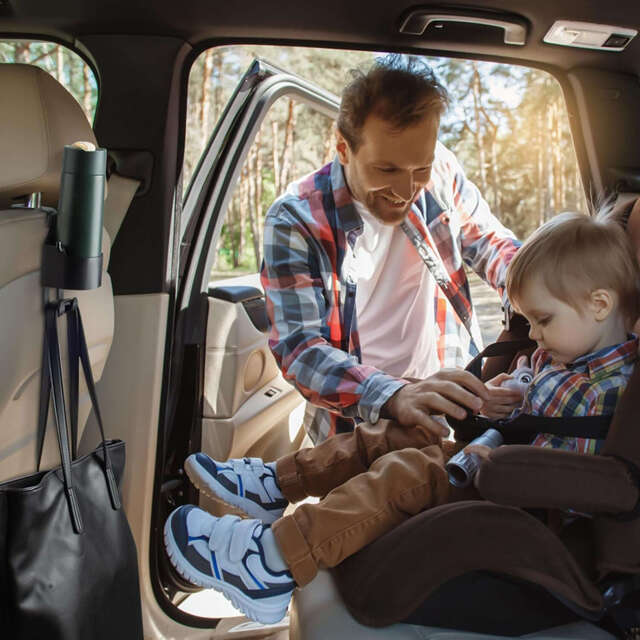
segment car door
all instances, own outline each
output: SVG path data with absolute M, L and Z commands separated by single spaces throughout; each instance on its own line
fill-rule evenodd
M 257 267 L 250 273 L 211 281 L 211 273 L 226 214 L 233 203 L 234 189 L 242 189 L 247 178 L 246 163 L 252 160 L 252 149 L 268 115 L 278 101 L 290 109 L 290 101 L 296 101 L 296 108 L 307 109 L 310 117 L 321 117 L 331 124 L 338 112 L 338 99 L 317 87 L 262 60 L 254 60 L 231 97 L 195 171 L 184 202 L 180 232 L 181 263 L 173 370 L 182 372 L 174 376 L 173 418 L 165 449 L 162 517 L 176 504 L 186 501 L 197 503 L 214 514 L 230 511 L 229 507 L 199 495 L 184 481 L 181 466 L 186 456 L 193 451 L 204 451 L 215 459 L 255 456 L 271 460 L 300 447 L 304 439 L 303 420 L 305 400 L 283 377 L 268 346 L 268 326 L 264 296 Z M 178 603 L 185 593 L 173 575 L 172 599 Z M 165 567 L 167 581 L 172 582 L 171 570 Z M 160 565 L 166 565 L 160 549 Z M 210 616 L 214 608 L 210 603 L 207 607 Z

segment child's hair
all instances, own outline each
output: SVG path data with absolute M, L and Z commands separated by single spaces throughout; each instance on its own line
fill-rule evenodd
M 507 272 L 506 286 L 509 299 L 516 308 L 526 282 L 539 275 L 550 293 L 579 311 L 591 292 L 599 288 L 613 290 L 618 296 L 619 311 L 631 327 L 640 314 L 640 271 L 633 247 L 620 217 L 611 206 L 605 206 L 593 217 L 575 213 L 563 213 L 553 218 L 538 229 L 525 241 L 510 264 Z

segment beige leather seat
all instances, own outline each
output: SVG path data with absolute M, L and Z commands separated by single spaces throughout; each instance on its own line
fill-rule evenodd
M 95 142 L 93 131 L 78 103 L 55 79 L 36 67 L 18 64 L 0 64 L 0 222 L 0 481 L 35 470 L 35 452 L 43 327 L 42 294 L 40 283 L 41 250 L 47 231 L 47 215 L 39 209 L 11 208 L 12 204 L 23 202 L 30 193 L 42 192 L 42 204 L 55 207 L 57 203 L 63 146 L 81 140 Z M 86 333 L 94 377 L 99 380 L 109 352 L 113 336 L 114 311 L 110 277 L 105 270 L 100 289 L 85 291 L 65 291 L 64 296 L 78 296 Z M 57 466 L 59 457 L 53 429 L 48 428 L 41 469 Z M 79 419 L 79 430 L 81 435 L 90 410 L 90 403 L 81 375 Z M 106 232 L 103 236 L 104 270 L 108 264 L 110 241 Z M 61 349 L 66 353 L 65 329 L 61 325 Z

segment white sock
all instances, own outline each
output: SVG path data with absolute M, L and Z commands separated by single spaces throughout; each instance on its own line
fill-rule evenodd
M 265 561 L 268 568 L 275 572 L 289 571 L 289 568 L 281 553 L 280 549 L 271 528 L 267 526 L 263 526 L 263 530 L 260 539 L 262 545 L 265 553 Z
M 265 463 L 263 465 L 273 471 L 275 483 L 275 487 L 276 487 L 279 493 L 279 495 L 275 497 L 280 498 L 284 498 L 284 497 L 281 492 L 278 482 L 277 478 L 276 467 L 277 463 L 274 461 L 275 462 Z

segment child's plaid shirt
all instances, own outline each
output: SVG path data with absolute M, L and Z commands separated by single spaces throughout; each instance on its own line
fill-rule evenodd
M 354 420 L 377 422 L 383 404 L 406 382 L 361 362 L 355 307 L 356 283 L 348 279 L 342 268 L 345 251 L 352 250 L 363 226 L 346 184 L 341 164 L 337 160 L 289 186 L 287 192 L 274 203 L 267 213 L 264 232 L 264 262 L 261 276 L 266 295 L 267 311 L 271 326 L 269 345 L 283 374 L 308 399 L 305 428 L 315 443 L 337 432 L 353 430 Z M 520 245 L 513 235 L 494 217 L 476 187 L 467 180 L 454 155 L 438 142 L 430 182 L 410 211 L 406 220 L 439 255 L 451 280 L 456 301 L 470 315 L 475 345 L 482 346 L 477 321 L 472 311 L 469 287 L 464 268 L 464 262 L 502 295 L 507 265 Z M 470 338 L 449 301 L 437 286 L 435 309 L 438 355 L 442 366 L 464 366 L 470 357 Z
M 533 379 L 527 390 L 520 412 L 549 417 L 570 417 L 612 415 L 630 377 L 638 356 L 638 338 L 633 336 L 625 342 L 581 357 L 567 365 L 554 362 L 549 354 L 540 348 L 532 355 Z M 531 444 L 535 446 L 549 447 L 589 454 L 597 454 L 600 450 L 605 440 L 555 436 L 550 434 L 538 434 Z

